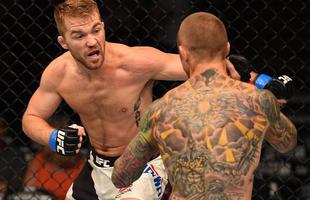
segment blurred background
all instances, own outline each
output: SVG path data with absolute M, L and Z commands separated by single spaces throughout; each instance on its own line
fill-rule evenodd
M 123 43 L 131 46 L 136 45 L 145 45 L 155 47 L 166 52 L 176 53 L 176 33 L 181 20 L 189 14 L 198 11 L 207 11 L 216 15 L 225 23 L 231 43 L 231 53 L 241 54 L 250 60 L 252 65 L 258 73 L 263 73 L 273 76 L 285 74 L 293 78 L 296 88 L 296 94 L 282 110 L 294 123 L 298 130 L 298 145 L 293 151 L 285 155 L 277 153 L 266 142 L 263 147 L 261 162 L 255 176 L 254 184 L 253 199 L 303 199 L 310 199 L 310 136 L 310 36 L 310 0 L 304 0 L 210 0 L 107 0 L 98 1 L 106 28 L 107 40 L 111 42 Z M 21 117 L 32 94 L 38 86 L 42 71 L 54 58 L 64 52 L 56 41 L 57 33 L 53 17 L 54 6 L 61 1 L 51 0 L 0 0 L 0 126 L 0 199 L 63 199 L 62 194 L 78 173 L 84 162 L 88 146 L 85 143 L 85 152 L 78 156 L 64 160 L 55 156 L 39 145 L 34 143 L 21 131 Z M 50 122 L 59 127 L 80 120 L 64 102 Z M 168 90 L 180 84 L 179 82 L 158 81 L 154 88 L 154 99 L 159 98 Z

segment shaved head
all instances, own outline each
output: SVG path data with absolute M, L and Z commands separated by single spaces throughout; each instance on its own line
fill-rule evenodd
M 213 15 L 209 13 L 203 12 L 198 12 L 188 16 L 183 20 L 179 29 L 177 38 L 178 46 L 182 46 L 188 49 L 189 53 L 194 60 L 198 61 L 202 61 L 206 59 L 225 58 L 227 53 L 227 45 L 228 41 L 227 34 L 225 27 L 223 23 L 220 19 Z

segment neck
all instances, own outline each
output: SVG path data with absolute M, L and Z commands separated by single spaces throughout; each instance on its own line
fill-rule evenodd
M 218 61 L 203 63 L 198 63 L 195 67 L 191 67 L 190 72 L 190 77 L 192 77 L 200 74 L 204 72 L 209 69 L 214 69 L 217 73 L 225 75 L 228 75 L 226 69 L 226 61 L 224 60 L 222 61 Z

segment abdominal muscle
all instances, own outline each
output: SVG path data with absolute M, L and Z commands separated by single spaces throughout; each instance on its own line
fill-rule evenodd
M 98 119 L 90 120 L 81 118 L 83 124 L 86 132 L 88 135 L 91 145 L 95 150 L 98 154 L 111 157 L 120 156 L 129 143 L 132 139 L 136 135 L 138 131 L 135 120 L 134 115 L 130 115 L 125 117 L 124 117 L 113 120 L 110 119 L 109 121 L 102 119 Z
M 128 78 L 129 77 L 128 73 L 122 72 L 125 75 L 120 75 L 110 74 L 105 71 L 107 75 L 114 76 L 113 81 L 107 77 L 103 78 L 94 77 L 90 82 L 87 78 L 83 79 L 84 83 L 81 84 L 82 81 L 66 82 L 59 92 L 69 106 L 79 115 L 80 119 L 92 146 L 98 154 L 111 157 L 120 156 L 130 141 L 134 138 L 138 131 L 136 123 L 134 107 L 140 96 L 141 102 L 139 108 L 141 111 L 141 115 L 146 108 L 152 101 L 152 84 L 148 84 L 144 81 L 137 82 Z M 76 95 L 73 93 L 71 88 L 79 88 L 79 93 Z M 104 74 L 100 74 L 98 75 L 105 76 Z M 74 94 L 74 98 L 71 96 Z

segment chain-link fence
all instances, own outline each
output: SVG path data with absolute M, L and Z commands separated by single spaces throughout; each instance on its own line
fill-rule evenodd
M 294 151 L 285 155 L 275 152 L 268 144 L 264 144 L 260 166 L 255 174 L 253 199 L 310 199 L 310 180 L 309 176 L 310 152 L 310 139 L 307 135 L 310 131 L 309 105 L 310 101 L 310 41 L 310 0 L 233 0 L 229 1 L 219 0 L 117 0 L 98 1 L 106 26 L 107 41 L 123 43 L 129 45 L 146 45 L 155 47 L 167 52 L 176 53 L 176 32 L 180 22 L 186 15 L 196 11 L 207 11 L 215 14 L 223 20 L 227 28 L 232 48 L 232 53 L 239 53 L 247 57 L 258 72 L 273 75 L 287 74 L 293 78 L 297 89 L 296 94 L 282 111 L 295 123 L 298 129 L 298 144 Z M 31 95 L 37 87 L 42 72 L 51 60 L 63 52 L 56 40 L 57 34 L 53 19 L 53 8 L 58 1 L 49 0 L 0 0 L 0 7 L 0 101 L 1 115 L 8 125 L 7 134 L 3 139 L 0 152 L 0 192 L 4 193 L 5 183 L 7 183 L 7 193 L 13 193 L 21 188 L 26 166 L 38 151 L 38 147 L 29 139 L 23 133 L 21 129 L 21 117 Z M 178 84 L 178 82 L 157 82 L 154 88 L 155 98 L 161 96 L 164 92 Z M 74 118 L 74 113 L 64 104 L 58 111 Z M 33 195 L 30 199 L 36 199 Z

